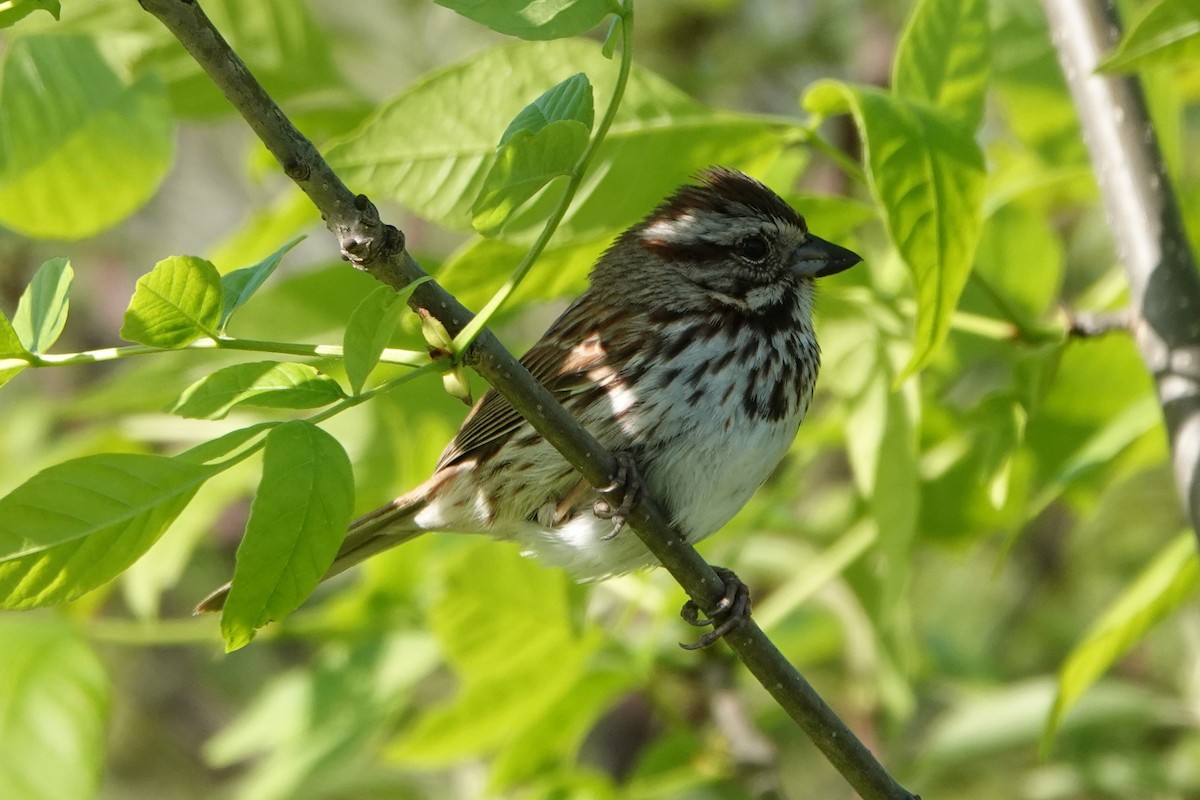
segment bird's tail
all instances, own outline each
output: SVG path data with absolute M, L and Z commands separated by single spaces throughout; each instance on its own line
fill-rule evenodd
M 429 501 L 423 486 L 372 511 L 356 520 L 351 524 L 335 559 L 321 581 L 328 580 L 371 556 L 414 539 L 426 531 L 414 525 L 413 518 Z M 196 606 L 194 614 L 219 611 L 224 607 L 231 585 L 227 583 L 211 593 Z

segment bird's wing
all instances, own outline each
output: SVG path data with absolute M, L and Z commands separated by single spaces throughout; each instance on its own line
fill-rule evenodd
M 532 348 L 522 357 L 521 362 L 539 382 L 561 402 L 577 393 L 594 387 L 596 382 L 588 373 L 605 363 L 606 353 L 595 331 L 604 325 L 604 321 L 596 319 L 589 309 L 586 295 L 563 313 Z M 489 389 L 476 405 L 442 455 L 437 465 L 439 470 L 469 457 L 480 457 L 499 449 L 525 421 L 519 414 L 495 389 Z

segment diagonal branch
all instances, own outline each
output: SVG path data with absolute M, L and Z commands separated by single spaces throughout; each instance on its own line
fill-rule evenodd
M 1096 75 L 1096 67 L 1117 42 L 1121 29 L 1113 0 L 1043 0 L 1060 63 L 1075 103 L 1121 261 L 1129 281 L 1131 300 L 1129 323 L 1142 359 L 1155 382 L 1170 442 L 1176 483 L 1193 529 L 1200 535 L 1200 277 L 1138 79 L 1132 76 Z
M 363 195 L 353 195 L 305 137 L 290 122 L 216 30 L 195 0 L 139 0 L 140 4 L 173 33 L 227 97 L 291 177 L 317 207 L 340 245 L 344 258 L 386 284 L 399 290 L 425 274 L 404 248 L 404 234 L 381 221 L 376 207 Z M 723 638 L 778 703 L 796 721 L 860 795 L 868 800 L 915 800 L 890 775 L 750 619 Z M 497 390 L 595 487 L 609 485 L 617 471 L 616 460 L 598 444 L 498 341 L 490 331 L 484 330 L 465 353 L 463 359 Z M 643 492 L 628 519 L 634 531 L 701 609 L 715 609 L 724 591 L 724 583 L 696 551 L 670 526 L 658 505 Z M 434 281 L 427 281 L 415 289 L 408 304 L 428 310 L 456 337 L 473 315 Z

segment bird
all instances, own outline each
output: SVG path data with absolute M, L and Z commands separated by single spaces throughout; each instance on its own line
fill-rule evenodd
M 660 503 L 674 527 L 692 544 L 718 531 L 740 510 L 784 458 L 810 405 L 820 366 L 820 352 L 812 321 L 815 280 L 844 271 L 862 260 L 856 253 L 811 234 L 803 217 L 766 185 L 740 171 L 711 166 L 672 193 L 645 217 L 620 234 L 590 270 L 589 287 L 551 325 L 520 361 L 601 445 L 616 455 L 620 469 L 613 486 L 597 491 L 494 389 L 480 397 L 424 483 L 353 522 L 325 579 L 428 531 L 479 533 L 518 543 L 523 552 L 589 582 L 655 565 L 657 561 L 636 535 L 618 535 L 633 499 L 643 490 Z M 730 606 L 729 626 L 749 612 L 748 597 L 732 572 L 722 570 Z M 229 591 L 228 584 L 201 601 L 196 612 L 220 610 Z M 684 618 L 696 625 L 712 622 L 687 613 Z

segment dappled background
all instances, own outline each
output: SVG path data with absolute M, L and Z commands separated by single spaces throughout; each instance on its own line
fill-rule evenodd
M 691 172 L 715 162 L 752 171 L 794 202 L 816 233 L 862 252 L 867 264 L 823 283 L 816 313 L 825 362 L 816 403 L 785 463 L 739 517 L 699 549 L 750 583 L 758 622 L 904 785 L 928 798 L 1184 798 L 1200 793 L 1200 624 L 1194 544 L 1175 493 L 1152 387 L 1128 335 L 1068 338 L 1066 314 L 1121 308 L 1126 288 L 1039 5 L 1032 0 L 991 0 L 988 15 L 991 71 L 978 141 L 987 160 L 973 275 L 924 371 L 898 382 L 914 355 L 915 291 L 875 190 L 862 172 L 859 128 L 810 95 L 808 107 L 830 113 L 815 142 L 800 100 L 818 79 L 889 86 L 894 54 L 915 3 L 660 0 L 638 4 L 632 85 L 597 174 L 629 177 L 584 185 L 579 206 L 493 327 L 520 352 L 584 285 L 588 266 L 609 240 Z M 190 617 L 195 601 L 228 578 L 262 464 L 252 458 L 212 479 L 153 548 L 117 580 L 60 608 L 0 613 L 0 748 L 0 798 L 607 798 L 849 797 L 849 788 L 722 644 L 696 655 L 675 645 L 694 634 L 675 617 L 684 594 L 662 570 L 583 587 L 497 543 L 456 536 L 426 536 L 321 589 L 302 609 L 226 656 L 217 619 Z M 60 23 L 35 13 L 0 37 L 5 116 L 24 90 L 12 65 L 37 36 L 82 49 L 137 91 L 147 121 L 100 155 L 84 146 L 24 188 L 9 156 L 0 173 L 0 308 L 9 318 L 42 261 L 68 255 L 76 272 L 69 321 L 54 353 L 114 346 L 136 279 L 169 255 L 203 255 L 223 273 L 255 263 L 307 232 L 228 329 L 243 339 L 340 344 L 347 319 L 377 284 L 340 261 L 316 214 L 164 30 L 132 0 L 65 0 Z M 480 308 L 519 260 L 550 200 L 536 200 L 493 240 L 471 234 L 469 195 L 443 191 L 475 151 L 494 147 L 509 117 L 556 81 L 586 70 L 602 114 L 617 68 L 600 55 L 603 26 L 583 41 L 520 45 L 430 2 L 212 1 L 203 3 L 265 84 L 356 191 L 366 191 L 405 232 L 411 253 L 469 307 Z M 0 493 L 57 462 L 99 452 L 173 453 L 236 428 L 291 412 L 238 407 L 220 421 L 165 414 L 188 386 L 218 368 L 263 354 L 184 352 L 19 373 L 0 389 Z M 335 417 L 326 424 L 353 461 L 359 512 L 423 480 L 467 410 L 431 376 Z M 1168 57 L 1140 72 L 1194 240 L 1200 220 L 1200 69 Z M 452 169 L 417 159 L 449 142 L 464 150 Z M 392 344 L 422 349 L 415 320 L 404 320 Z M 1122 3 L 1130 21 L 1171 2 Z M 104 177 L 76 190 L 71 172 Z M 337 360 L 310 362 L 344 380 Z

